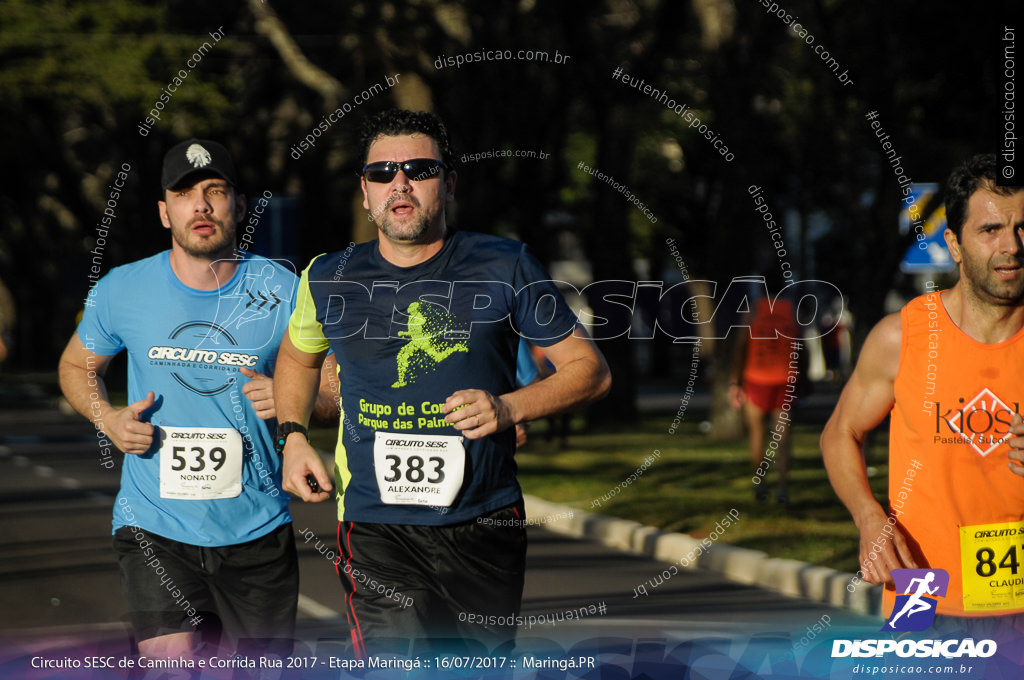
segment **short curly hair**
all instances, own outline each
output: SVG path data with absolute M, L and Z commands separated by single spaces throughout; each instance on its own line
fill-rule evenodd
M 1004 186 L 997 184 L 999 167 L 996 153 L 978 154 L 960 163 L 952 172 L 947 182 L 944 200 L 946 208 L 946 223 L 960 243 L 962 230 L 967 218 L 968 204 L 971 196 L 977 191 L 982 189 L 1003 196 L 1011 196 L 1023 190 L 1022 187 Z
M 390 109 L 371 116 L 364 121 L 360 137 L 361 153 L 361 167 L 365 166 L 371 144 L 381 136 L 398 136 L 416 134 L 423 134 L 434 140 L 441 152 L 441 159 L 450 170 L 453 164 L 453 157 L 446 128 L 438 116 L 430 112 L 399 109 Z

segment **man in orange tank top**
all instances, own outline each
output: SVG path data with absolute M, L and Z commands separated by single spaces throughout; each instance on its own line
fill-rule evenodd
M 793 303 L 779 296 L 774 300 L 763 298 L 758 300 L 747 324 L 750 332 L 741 334 L 737 346 L 730 379 L 729 401 L 732 408 L 743 409 L 748 431 L 755 498 L 763 502 L 769 495 L 765 476 L 773 466 L 778 469 L 776 499 L 781 504 L 788 503 L 788 481 L 791 452 L 790 423 L 792 407 L 796 399 L 796 379 L 804 376 L 800 362 L 791 358 L 793 339 L 800 337 Z
M 1024 188 L 997 186 L 998 165 L 994 153 L 973 157 L 953 170 L 946 191 L 947 230 L 943 234 L 961 277 L 953 288 L 920 296 L 878 323 L 866 340 L 855 368 L 822 435 L 821 446 L 832 487 L 852 515 L 860 535 L 858 576 L 871 583 L 884 583 L 883 614 L 890 617 L 895 599 L 892 569 L 943 569 L 950 575 L 947 593 L 937 600 L 936 626 L 980 632 L 1005 623 L 1024 632 L 1024 553 L 1024 428 L 1020 414 L 1024 391 Z M 873 497 L 862 451 L 865 435 L 887 417 L 891 416 L 889 462 L 889 512 Z

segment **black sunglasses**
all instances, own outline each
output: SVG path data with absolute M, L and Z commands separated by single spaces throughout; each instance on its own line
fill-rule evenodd
M 408 160 L 402 162 L 388 161 L 383 161 L 371 163 L 364 166 L 361 173 L 368 181 L 378 183 L 389 183 L 396 177 L 399 169 L 412 181 L 420 181 L 429 179 L 439 174 L 442 169 L 447 169 L 446 163 L 437 159 L 421 158 Z

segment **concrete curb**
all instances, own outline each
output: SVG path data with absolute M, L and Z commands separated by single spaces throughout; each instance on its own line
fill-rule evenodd
M 850 585 L 856 575 L 796 560 L 771 558 L 765 552 L 716 543 L 711 549 L 705 548 L 686 568 L 699 568 L 719 573 L 733 581 L 767 588 L 788 596 L 802 598 L 867 615 L 880 616 L 882 586 L 864 584 Z M 632 521 L 597 514 L 524 495 L 527 520 L 558 534 L 596 540 L 607 546 L 667 563 L 675 563 L 702 544 L 701 540 L 686 534 L 667 532 Z

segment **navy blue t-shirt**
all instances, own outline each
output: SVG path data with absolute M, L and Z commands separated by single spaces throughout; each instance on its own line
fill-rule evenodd
M 375 240 L 315 258 L 303 274 L 289 330 L 291 340 L 299 349 L 313 354 L 331 348 L 338 360 L 343 412 L 336 452 L 336 484 L 339 491 L 339 520 L 397 524 L 442 525 L 466 521 L 519 500 L 522 495 L 516 477 L 514 428 L 480 439 L 468 440 L 444 421 L 443 403 L 454 391 L 479 388 L 497 396 L 513 391 L 519 337 L 543 347 L 564 339 L 575 329 L 576 318 L 543 268 L 521 242 L 473 233 L 450 233 L 440 251 L 426 262 L 403 269 L 384 260 Z M 464 469 L 453 470 L 449 459 L 431 454 L 433 445 L 443 448 L 460 439 L 465 452 Z M 450 504 L 426 502 L 440 485 L 461 473 L 463 480 Z M 386 496 L 408 492 L 420 500 L 399 502 Z M 399 449 L 409 445 L 424 453 L 409 457 Z

